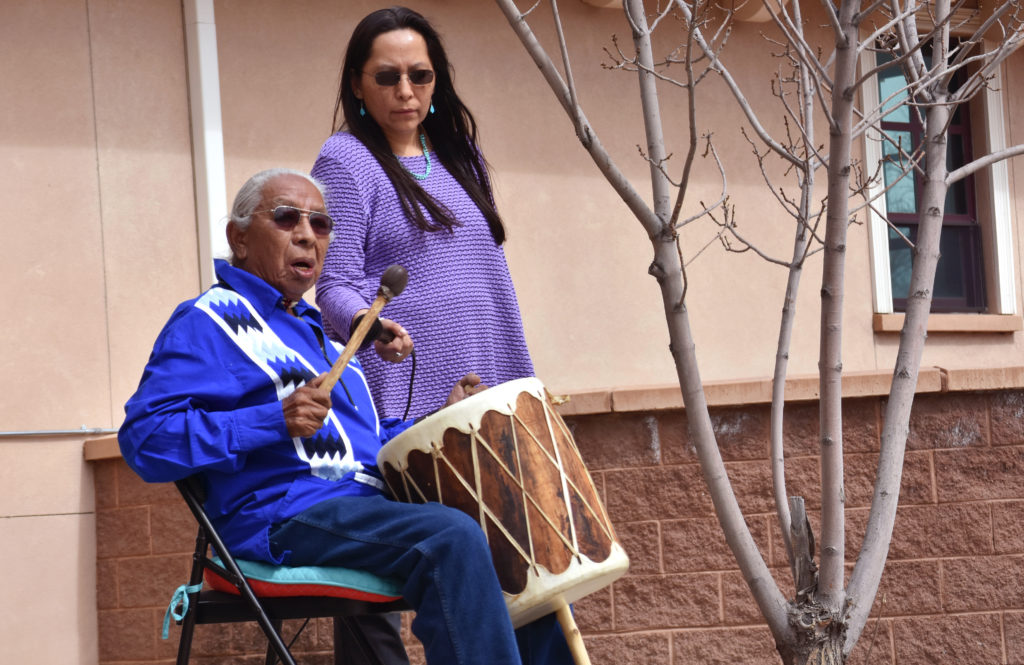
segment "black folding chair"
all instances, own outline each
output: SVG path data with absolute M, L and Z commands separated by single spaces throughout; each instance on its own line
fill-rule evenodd
M 278 659 L 287 665 L 295 665 L 295 661 L 281 634 L 283 621 L 289 619 L 306 619 L 291 642 L 296 639 L 311 618 L 332 617 L 334 621 L 334 665 L 392 665 L 409 662 L 400 641 L 369 637 L 356 618 L 360 616 L 406 610 L 410 607 L 401 599 L 373 601 L 363 600 L 368 594 L 355 589 L 349 597 L 314 595 L 265 597 L 257 596 L 250 581 L 227 549 L 203 508 L 205 489 L 199 475 L 175 482 L 198 524 L 198 532 L 189 583 L 177 591 L 168 611 L 181 626 L 177 665 L 188 665 L 195 625 L 256 621 L 268 639 L 266 663 L 272 665 Z M 210 582 L 210 573 L 227 582 L 237 593 L 203 587 L 204 576 Z M 328 593 L 339 593 L 338 586 L 331 586 Z M 326 573 L 333 573 L 341 569 L 318 569 Z M 211 546 L 216 557 L 209 555 Z

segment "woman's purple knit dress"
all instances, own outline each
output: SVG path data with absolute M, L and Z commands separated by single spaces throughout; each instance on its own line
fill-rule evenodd
M 359 140 L 343 131 L 327 139 L 311 172 L 326 188 L 328 210 L 337 223 L 315 294 L 329 334 L 341 341 L 346 340 L 354 313 L 371 305 L 386 267 L 397 262 L 410 274 L 407 288 L 384 308 L 382 316 L 396 321 L 407 329 L 415 344 L 416 372 L 409 418 L 418 417 L 440 408 L 458 379 L 468 372 L 476 372 L 488 386 L 532 375 L 534 371 L 525 341 L 516 297 L 502 247 L 496 245 L 483 215 L 462 188 L 432 153 L 430 176 L 419 182 L 427 192 L 451 211 L 460 224 L 449 231 L 424 232 L 404 217 L 395 189 L 374 156 Z M 382 361 L 371 347 L 358 353 L 380 416 L 401 417 L 405 411 L 413 362 L 410 358 L 399 364 Z M 412 173 L 425 173 L 427 160 L 422 156 L 399 158 Z

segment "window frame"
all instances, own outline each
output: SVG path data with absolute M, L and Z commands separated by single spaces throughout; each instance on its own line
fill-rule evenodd
M 992 219 L 978 218 L 982 234 L 991 233 L 992 252 L 983 254 L 987 262 L 982 277 L 992 288 L 987 290 L 986 312 L 997 314 L 1017 314 L 1014 258 L 1013 253 L 1013 227 L 1008 168 L 1005 160 L 990 166 L 989 188 L 975 188 L 975 201 L 986 196 Z M 869 250 L 871 264 L 873 309 L 876 314 L 894 314 L 889 255 L 889 231 L 883 183 L 876 180 L 868 188 L 868 195 L 873 202 L 868 210 Z M 984 135 L 988 146 L 978 146 L 990 153 L 1003 149 L 1007 146 L 1002 79 L 1004 63 L 991 72 L 993 78 L 982 94 L 980 117 L 985 121 Z M 872 172 L 882 161 L 882 139 L 876 130 L 869 130 L 864 137 L 865 172 Z M 873 76 L 862 85 L 861 93 L 864 109 L 876 109 L 880 102 L 877 76 Z M 869 71 L 875 67 L 875 52 L 866 49 L 860 56 L 861 71 Z M 994 45 L 987 40 L 981 45 L 987 52 Z

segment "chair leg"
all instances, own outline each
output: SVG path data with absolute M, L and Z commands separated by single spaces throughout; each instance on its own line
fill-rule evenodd
M 195 612 L 191 611 L 186 614 L 181 625 L 181 631 L 176 665 L 188 665 L 195 624 Z
M 279 656 L 272 640 L 268 639 L 267 650 L 265 660 L 265 665 L 275 665 L 278 661 Z M 282 620 L 271 620 L 271 624 L 278 635 L 281 635 L 283 624 Z
M 188 665 L 196 620 L 196 613 L 194 606 L 198 599 L 199 593 L 191 593 L 188 598 L 189 602 L 194 608 L 189 610 L 182 619 L 178 653 L 175 665 Z M 201 583 L 203 572 L 203 563 L 208 545 L 206 535 L 201 527 L 197 531 L 196 544 L 189 580 L 189 585 L 194 586 Z
M 408 665 L 409 661 L 401 639 L 400 630 L 401 618 L 397 613 L 334 617 L 334 665 Z
M 271 619 L 259 604 L 254 595 L 250 595 L 251 608 L 256 612 L 256 620 L 268 640 L 268 656 L 267 663 L 271 662 L 269 653 L 274 652 L 284 665 L 296 665 L 288 647 L 284 643 L 281 634 L 281 620 Z M 252 594 L 251 588 L 246 584 L 242 588 Z

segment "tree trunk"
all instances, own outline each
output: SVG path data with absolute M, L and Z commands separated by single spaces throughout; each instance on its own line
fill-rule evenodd
M 808 606 L 793 607 L 791 617 L 798 638 L 797 643 L 786 649 L 778 648 L 785 665 L 840 665 L 844 664 L 843 647 L 845 640 L 845 628 L 835 622 L 814 627 L 814 623 L 820 616 L 821 608 Z M 809 629 L 803 625 L 808 622 L 813 623 Z
M 820 573 L 819 585 L 815 597 L 838 618 L 845 605 L 844 573 L 845 551 L 845 501 L 842 434 L 842 348 L 843 310 L 847 229 L 850 223 L 849 204 L 854 103 L 857 60 L 858 26 L 855 19 L 860 2 L 844 0 L 838 10 L 834 75 L 831 103 L 832 116 L 830 129 L 826 228 L 821 289 L 821 340 L 819 357 L 821 472 L 822 499 Z

